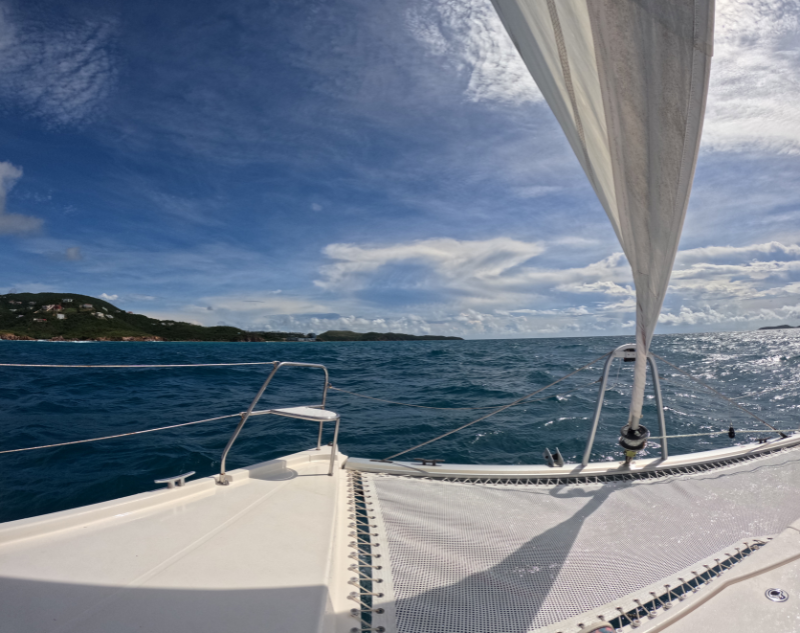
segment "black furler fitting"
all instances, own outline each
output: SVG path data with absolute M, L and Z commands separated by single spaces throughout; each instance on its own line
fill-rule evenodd
M 630 451 L 639 452 L 645 449 L 647 440 L 650 436 L 649 430 L 641 424 L 635 429 L 631 429 L 629 424 L 622 427 L 619 441 L 619 445 L 626 451 Z
M 735 437 L 735 432 L 734 428 L 731 423 L 728 433 L 728 437 L 732 439 L 736 438 Z

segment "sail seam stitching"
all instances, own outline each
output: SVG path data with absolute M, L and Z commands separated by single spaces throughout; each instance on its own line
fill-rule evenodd
M 684 214 L 680 215 L 681 222 L 685 214 L 685 210 L 688 205 L 688 201 L 691 187 L 691 178 L 688 187 L 685 184 L 686 179 L 691 177 L 687 175 L 684 167 L 686 163 L 689 141 L 690 120 L 692 117 L 692 104 L 696 91 L 697 71 L 696 66 L 699 62 L 698 57 L 698 52 L 702 55 L 696 45 L 698 34 L 698 9 L 696 0 L 693 4 L 693 27 L 692 38 L 693 42 L 690 67 L 689 92 L 686 107 L 686 122 L 678 174 L 679 174 L 676 195 L 680 196 L 685 187 L 687 188 L 686 195 L 681 202 L 684 208 Z M 702 61 L 706 62 L 703 56 Z
M 566 89 L 568 93 L 576 127 L 586 161 L 589 164 L 588 154 L 583 126 L 578 108 L 564 37 L 554 0 L 547 0 L 547 4 L 552 24 L 560 62 Z

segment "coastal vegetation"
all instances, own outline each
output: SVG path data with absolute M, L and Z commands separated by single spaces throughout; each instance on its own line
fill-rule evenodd
M 310 333 L 266 331 L 248 331 L 230 326 L 207 327 L 179 321 L 163 320 L 122 310 L 108 301 L 85 295 L 68 293 L 12 293 L 0 296 L 0 339 L 13 340 L 43 340 L 66 341 L 80 340 L 109 341 L 178 341 L 223 342 L 336 341 L 454 340 L 458 337 L 417 336 L 391 333 L 373 333 L 362 334 L 346 331 L 330 331 L 316 337 Z
M 24 339 L 122 341 L 194 341 L 249 342 L 282 341 L 306 337 L 305 333 L 283 332 L 250 332 L 231 326 L 219 326 L 207 327 L 184 322 L 158 319 L 122 310 L 111 303 L 91 296 L 67 293 L 16 293 L 0 295 L 0 339 Z

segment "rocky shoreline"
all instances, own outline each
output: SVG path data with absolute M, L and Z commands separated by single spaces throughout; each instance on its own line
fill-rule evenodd
M 66 338 L 62 336 L 56 336 L 46 340 L 52 342 L 79 342 L 83 341 L 104 342 L 158 342 L 163 341 L 163 338 L 156 336 L 133 336 L 88 338 L 82 339 Z M 0 334 L 0 340 L 13 341 L 31 341 L 44 340 L 30 336 L 13 334 L 13 333 L 4 332 Z

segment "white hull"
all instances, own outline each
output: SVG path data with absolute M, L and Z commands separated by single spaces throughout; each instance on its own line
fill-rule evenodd
M 166 488 L 100 504 L 0 525 L 0 633 L 171 631 L 341 633 L 360 629 L 350 610 L 357 606 L 359 588 L 352 566 L 356 550 L 351 475 L 352 471 L 409 474 L 409 468 L 339 455 L 333 478 L 327 475 L 329 452 L 324 447 L 230 472 L 231 485 L 218 487 L 215 476 L 188 482 L 182 487 Z M 637 631 L 705 631 L 797 630 L 800 617 L 800 520 L 696 591 L 640 621 Z M 662 460 L 640 460 L 627 470 L 612 462 L 565 468 L 447 465 L 420 467 L 439 479 L 512 479 L 581 478 L 699 468 L 785 449 L 800 442 L 798 437 Z M 572 633 L 595 618 L 589 613 L 539 630 Z M 791 598 L 782 604 L 766 600 L 764 591 L 773 587 L 786 590 Z M 382 617 L 375 616 L 388 633 L 392 631 L 391 604 L 374 599 L 388 608 Z M 388 568 L 388 548 L 382 548 L 382 564 Z

